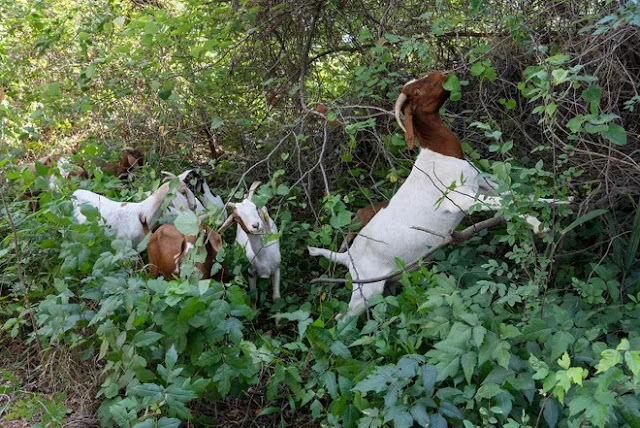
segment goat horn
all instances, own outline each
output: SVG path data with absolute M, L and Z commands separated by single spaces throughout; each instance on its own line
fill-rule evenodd
M 255 181 L 250 187 L 248 194 L 246 198 L 250 200 L 253 196 L 254 193 L 257 188 L 261 183 L 260 181 Z
M 234 214 L 232 213 L 225 221 L 220 227 L 217 232 L 220 234 L 230 227 L 234 220 Z
M 229 202 L 228 201 L 227 206 L 233 209 L 234 207 L 235 209 L 236 204 L 233 202 Z
M 173 179 L 178 177 L 174 174 L 167 171 L 161 171 L 161 174 L 167 175 L 168 179 Z
M 406 132 L 405 126 L 403 124 L 400 117 L 400 113 L 403 106 L 407 99 L 407 95 L 401 92 L 395 104 L 394 111 L 395 117 L 397 122 L 404 132 Z

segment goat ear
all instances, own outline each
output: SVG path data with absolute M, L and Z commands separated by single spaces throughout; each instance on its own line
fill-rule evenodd
M 209 241 L 211 244 L 213 249 L 217 252 L 219 252 L 222 248 L 222 239 L 220 234 L 216 232 L 212 231 L 211 232 L 208 237 Z
M 217 232 L 220 234 L 224 232 L 225 230 L 229 228 L 232 223 L 233 223 L 235 215 L 233 212 L 225 221 L 220 227 Z
M 133 155 L 129 154 L 127 154 L 127 160 L 129 164 L 129 166 L 132 166 L 136 164 L 136 159 Z
M 414 138 L 413 115 L 413 107 L 412 102 L 407 102 L 404 108 L 404 114 L 405 136 L 405 141 L 407 146 L 409 150 L 413 150 L 414 146 Z

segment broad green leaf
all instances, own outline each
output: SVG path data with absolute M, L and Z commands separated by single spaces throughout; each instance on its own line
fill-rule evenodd
M 606 371 L 617 364 L 621 359 L 620 352 L 612 349 L 606 349 L 601 354 L 601 358 L 596 367 L 598 371 L 595 373 L 601 373 Z
M 181 424 L 181 422 L 178 418 L 173 418 L 163 417 L 158 420 L 157 428 L 179 428 Z
M 465 377 L 468 383 L 471 384 L 471 379 L 474 372 L 477 361 L 477 354 L 473 350 L 462 355 L 461 359 L 461 363 Z
M 136 333 L 133 339 L 134 344 L 138 347 L 145 347 L 151 345 L 159 340 L 165 336 L 161 333 L 150 331 L 140 331 Z
M 351 357 L 351 353 L 347 347 L 343 342 L 339 341 L 335 341 L 331 346 L 331 353 L 342 358 L 346 359 L 350 359 Z
M 625 361 L 627 366 L 634 376 L 640 376 L 640 351 L 626 351 L 624 355 Z
M 608 140 L 619 146 L 623 146 L 626 145 L 628 140 L 626 130 L 621 126 L 617 124 L 609 124 L 608 129 L 601 132 L 601 135 Z
M 159 89 L 157 93 L 158 97 L 162 99 L 163 100 L 168 100 L 172 93 L 172 90 L 170 89 Z
M 330 223 L 332 227 L 338 229 L 343 228 L 347 226 L 351 223 L 351 212 L 347 211 L 342 211 L 337 214 L 331 217 Z
M 186 235 L 197 235 L 200 227 L 200 221 L 197 216 L 193 211 L 189 210 L 185 210 L 180 212 L 176 218 L 174 224 L 178 231 Z
M 491 398 L 503 391 L 497 384 L 493 383 L 485 383 L 479 388 L 476 394 L 476 399 L 479 400 L 486 398 Z

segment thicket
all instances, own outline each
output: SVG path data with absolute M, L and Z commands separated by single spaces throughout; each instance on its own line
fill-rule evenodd
M 140 427 L 219 424 L 381 426 L 623 426 L 640 427 L 640 263 L 639 164 L 640 4 L 636 1 L 440 1 L 276 1 L 114 0 L 110 1 L 18 0 L 0 6 L 0 161 L 2 209 L 0 220 L 0 308 L 2 360 L 9 361 L 14 344 L 23 344 L 35 360 L 32 374 L 42 385 L 41 392 L 73 393 L 73 367 L 90 361 L 101 426 Z M 507 225 L 484 231 L 463 244 L 446 248 L 400 278 L 397 294 L 372 300 L 366 317 L 335 322 L 333 316 L 346 309 L 350 285 L 310 284 L 318 276 L 344 277 L 344 271 L 306 256 L 306 245 L 339 246 L 355 209 L 392 196 L 411 168 L 412 160 L 390 110 L 402 84 L 436 69 L 452 73 L 446 84 L 451 94 L 442 117 L 463 142 L 466 155 L 511 195 L 502 211 Z M 262 180 L 258 195 L 279 225 L 283 259 L 283 298 L 272 306 L 264 283 L 257 311 L 252 310 L 246 284 L 247 262 L 228 236 L 225 255 L 234 277 L 228 285 L 186 277 L 172 281 L 150 279 L 137 251 L 93 223 L 72 222 L 70 194 L 82 187 L 119 200 L 138 200 L 160 184 L 159 170 L 181 171 L 194 164 L 211 172 L 224 200 L 241 196 L 245 181 Z M 147 163 L 132 184 L 96 173 L 90 180 L 71 179 L 57 192 L 50 191 L 43 166 L 33 173 L 20 166 L 52 151 L 66 154 L 76 162 L 116 158 L 121 145 L 145 149 Z M 64 396 L 18 399 L 23 388 L 13 372 L 2 371 L 0 418 L 21 417 L 60 427 L 67 419 Z M 546 237 L 534 236 L 517 215 L 534 214 L 553 230 Z M 556 209 L 536 203 L 538 197 L 575 197 L 572 209 Z M 41 190 L 37 212 L 20 196 L 27 190 Z M 40 416 L 29 410 L 36 399 L 46 410 Z

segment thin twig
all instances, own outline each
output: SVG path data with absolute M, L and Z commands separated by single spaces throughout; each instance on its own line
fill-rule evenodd
M 28 290 L 21 265 L 22 263 L 22 259 L 19 244 L 17 231 L 5 198 L 5 182 L 0 187 L 0 196 L 4 208 L 7 215 L 7 219 L 12 232 L 12 237 L 15 249 L 17 273 L 23 296 L 24 304 L 30 318 L 35 336 L 35 341 L 40 351 L 42 348 L 38 338 L 38 328 L 32 309 L 28 294 Z

